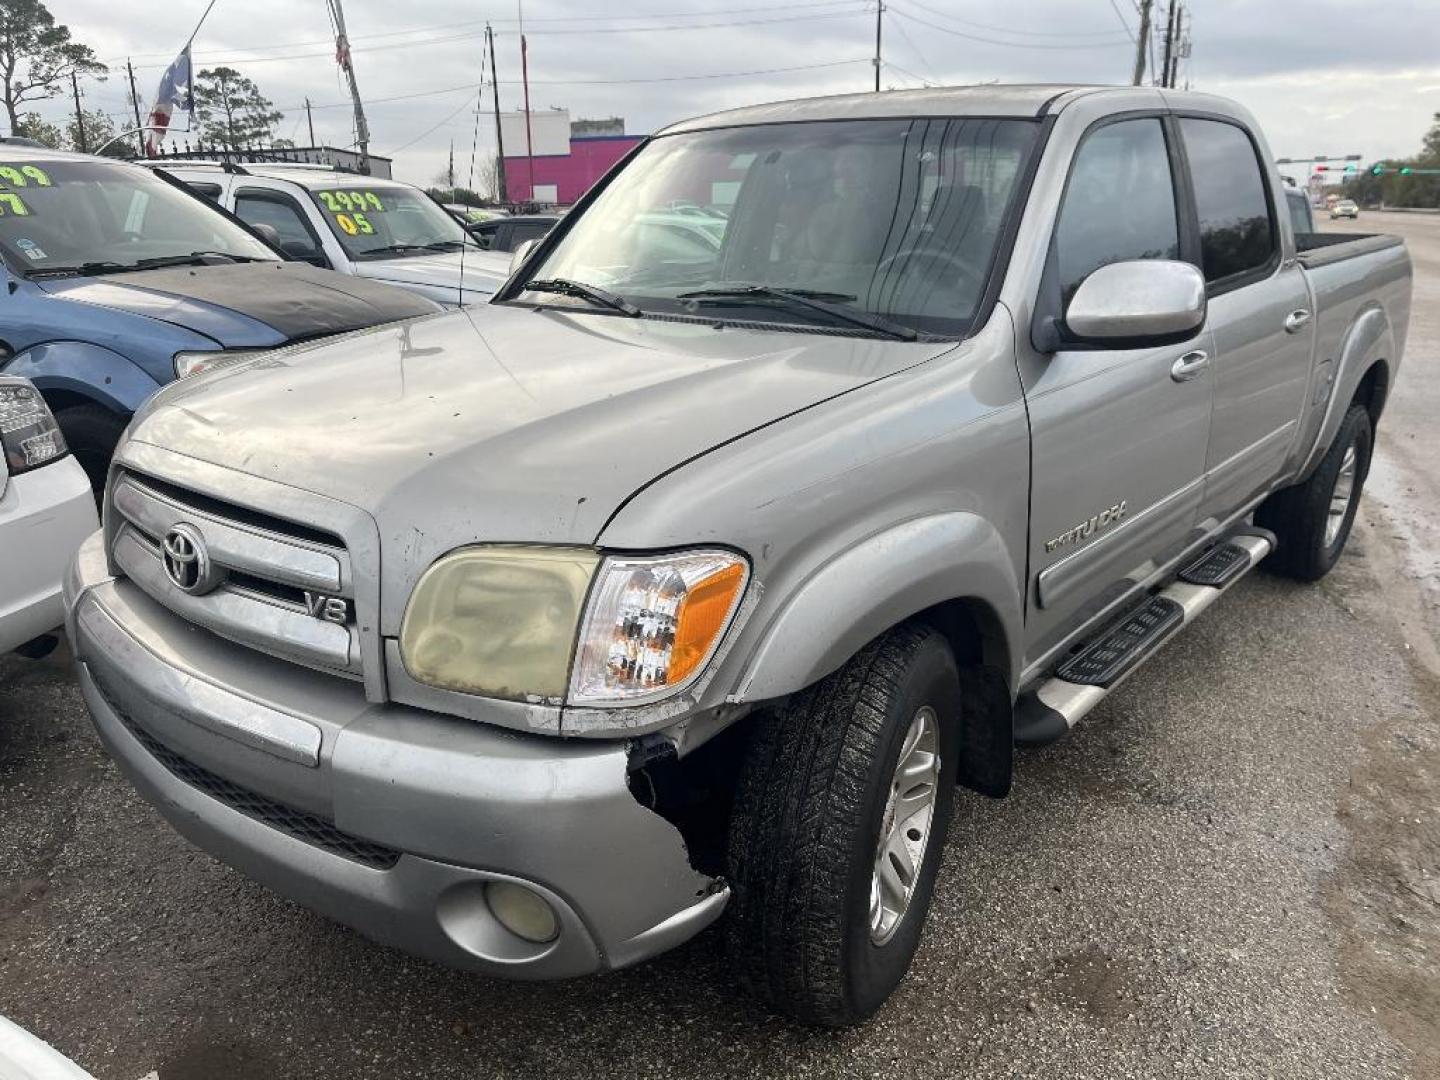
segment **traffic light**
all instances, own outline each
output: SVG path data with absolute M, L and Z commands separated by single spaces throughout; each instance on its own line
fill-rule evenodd
M 1329 166 L 1325 165 L 1314 165 L 1314 172 L 1317 174 L 1327 172 L 1329 171 Z
M 1411 175 L 1413 171 L 1412 167 L 1408 166 L 1402 166 L 1399 170 L 1400 175 Z
M 1382 175 L 1385 171 L 1385 167 L 1381 164 L 1377 164 L 1372 167 L 1371 171 L 1373 175 L 1378 176 Z
M 1347 173 L 1358 171 L 1358 165 L 1353 162 L 1345 164 L 1343 171 Z

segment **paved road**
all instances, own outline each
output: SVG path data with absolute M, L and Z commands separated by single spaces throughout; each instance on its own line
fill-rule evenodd
M 733 989 L 715 934 L 632 971 L 563 985 L 508 985 L 454 973 L 387 951 L 270 894 L 180 841 L 126 785 L 96 745 L 62 660 L 0 664 L 0 1008 L 108 1080 L 268 1078 L 933 1076 L 1002 1077 L 1435 1077 L 1440 1069 L 1440 684 L 1433 551 L 1422 546 L 1440 503 L 1426 464 L 1440 462 L 1436 426 L 1440 218 L 1365 216 L 1358 228 L 1399 230 L 1411 238 L 1422 275 L 1407 368 L 1387 421 L 1375 487 L 1344 563 L 1318 588 L 1252 575 L 1063 743 L 1022 759 L 1014 795 L 1004 803 L 962 799 L 921 955 L 900 993 L 869 1027 L 843 1035 L 809 1033 L 765 1014 Z

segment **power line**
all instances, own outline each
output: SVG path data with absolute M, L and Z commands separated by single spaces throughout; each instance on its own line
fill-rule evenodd
M 1123 27 L 1130 41 L 1134 43 L 1136 39 L 1134 32 L 1131 30 L 1128 22 L 1121 11 L 1115 0 L 1109 0 L 1110 6 Z
M 596 79 L 529 79 L 532 85 L 578 86 L 591 85 L 629 85 L 736 78 L 826 69 L 851 65 L 872 63 L 871 57 L 866 57 L 810 64 L 743 71 L 720 72 L 644 78 Z M 466 84 L 387 97 L 367 99 L 367 106 L 474 90 L 475 83 Z M 311 103 L 312 109 L 350 107 L 348 100 L 326 103 Z M 498 80 L 499 85 L 521 85 L 521 80 Z M 304 105 L 278 106 L 279 111 L 298 109 Z
M 909 73 L 920 81 L 926 83 L 933 82 L 938 83 L 942 81 L 939 77 L 935 75 L 935 70 L 926 57 L 910 37 L 902 24 L 897 22 L 893 24 L 896 31 L 909 47 L 914 55 L 920 60 L 921 64 L 930 74 L 930 78 L 926 79 Z M 894 66 L 903 72 L 904 68 L 898 68 L 898 65 L 891 64 L 887 66 Z
M 933 15 L 955 23 L 991 32 L 1024 37 L 1060 37 L 1064 38 L 1087 37 L 1115 37 L 1117 32 L 1112 30 L 1100 31 L 1039 31 L 1010 29 L 977 22 L 929 6 L 919 0 L 906 0 L 914 7 Z
M 532 17 L 526 21 L 533 23 L 578 23 L 602 21 L 624 21 L 678 18 L 701 18 L 775 11 L 775 4 L 761 6 L 695 11 L 654 12 L 638 14 L 620 14 Z M 373 40 L 468 27 L 481 27 L 487 22 L 498 24 L 515 24 L 518 20 L 501 17 L 484 20 L 471 20 L 350 36 L 351 42 Z M 243 52 L 323 46 L 332 44 L 327 38 L 308 41 L 235 47 L 234 51 Z M 812 0 L 805 3 L 786 3 L 785 10 L 794 11 L 821 8 L 852 7 L 860 0 Z M 168 52 L 132 53 L 130 58 L 173 58 L 173 54 Z
M 589 27 L 581 29 L 541 30 L 528 32 L 532 34 L 556 35 L 677 32 L 745 26 L 757 26 L 804 21 L 815 21 L 856 17 L 870 14 L 864 7 L 842 12 L 780 16 L 775 18 L 733 20 L 705 23 L 652 25 L 620 27 Z M 196 63 L 201 66 L 242 65 L 331 57 L 332 50 L 267 56 L 213 58 L 197 58 Z M 484 37 L 482 32 L 443 36 L 353 48 L 351 53 L 372 52 L 450 44 Z M 155 69 L 164 64 L 140 65 L 136 70 Z
M 1081 49 L 1097 49 L 1109 47 L 1128 47 L 1129 43 L 1120 40 L 1077 44 L 1003 41 L 971 34 L 940 25 L 909 13 L 894 4 L 889 4 L 886 9 L 902 18 L 937 31 L 968 40 L 994 45 L 1026 49 L 1072 50 Z

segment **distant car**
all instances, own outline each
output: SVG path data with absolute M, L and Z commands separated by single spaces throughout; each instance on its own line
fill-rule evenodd
M 457 219 L 463 226 L 467 227 L 507 216 L 503 210 L 452 203 L 440 204 Z
M 0 373 L 30 378 L 53 410 L 70 450 L 99 490 L 103 487 L 112 450 L 133 412 L 162 385 L 239 352 L 261 350 L 437 311 L 434 303 L 399 290 L 287 261 L 232 215 L 157 171 L 120 160 L 0 143 L 0 337 Z
M 1343 217 L 1351 219 L 1358 219 L 1359 213 L 1359 206 L 1351 199 L 1342 199 L 1334 204 L 1330 210 L 1330 216 L 1332 220 Z
M 96 506 L 85 471 L 68 452 L 63 435 L 39 392 L 28 380 L 0 376 L 0 553 L 0 655 L 29 646 L 39 652 L 45 650 L 45 634 L 64 623 L 61 589 L 64 571 L 83 540 L 98 527 Z M 8 1077 L 3 1050 L 5 1031 L 0 1027 L 0 1076 Z
M 498 218 L 469 226 L 469 231 L 485 250 L 495 252 L 512 252 L 526 241 L 539 239 L 547 234 L 560 219 L 560 215 L 544 214 L 533 214 Z
M 449 307 L 485 301 L 508 276 L 508 261 L 485 253 L 454 217 L 420 189 L 399 181 L 332 170 L 328 167 L 293 163 L 223 164 L 216 162 L 166 162 L 164 170 L 251 225 L 272 227 L 278 235 L 280 248 L 288 257 L 343 273 L 395 285 Z

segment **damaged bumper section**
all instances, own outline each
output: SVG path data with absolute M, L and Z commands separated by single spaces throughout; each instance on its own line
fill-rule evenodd
M 274 890 L 382 942 L 451 966 L 520 979 L 562 978 L 626 966 L 680 944 L 718 917 L 729 896 L 724 884 L 693 869 L 676 827 L 638 803 L 628 789 L 626 744 L 520 734 L 401 705 L 368 703 L 359 684 L 263 656 L 191 627 L 127 582 L 109 577 L 99 535 L 86 543 L 66 582 L 67 619 L 86 703 L 105 745 L 144 796 L 189 840 Z

